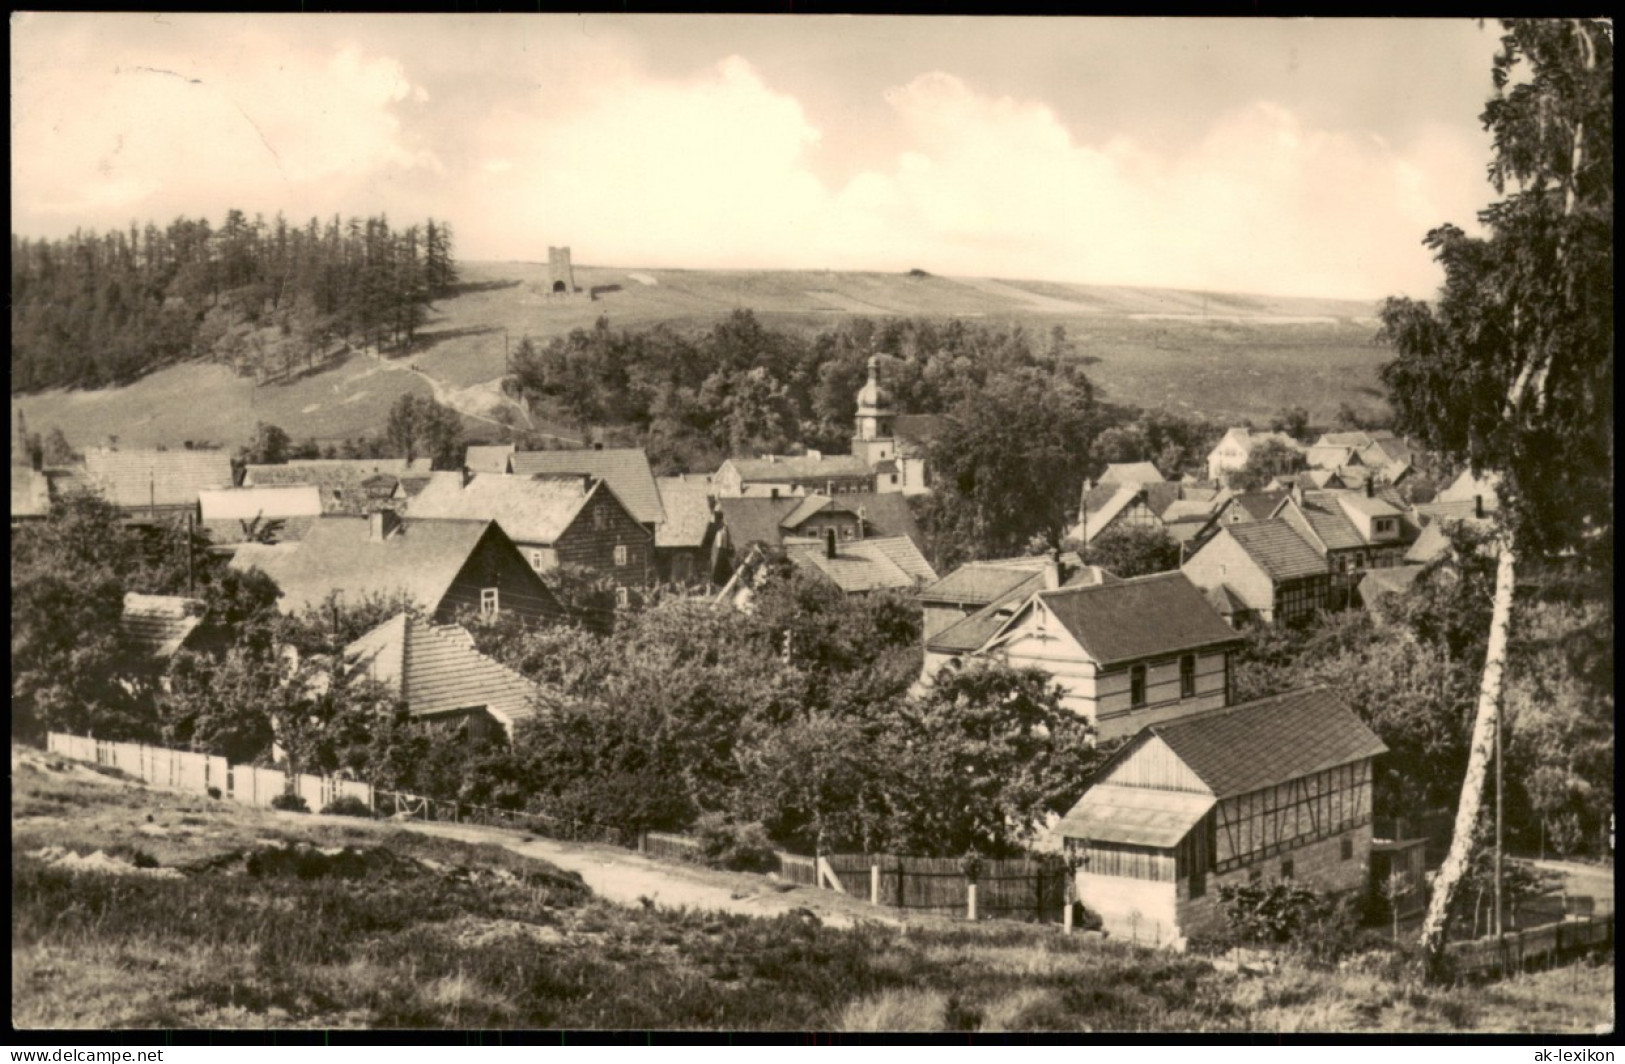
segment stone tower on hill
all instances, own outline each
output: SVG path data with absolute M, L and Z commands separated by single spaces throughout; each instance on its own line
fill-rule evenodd
M 549 267 L 548 290 L 549 294 L 573 294 L 577 291 L 574 280 L 571 259 L 571 249 L 567 247 L 553 247 L 548 248 Z

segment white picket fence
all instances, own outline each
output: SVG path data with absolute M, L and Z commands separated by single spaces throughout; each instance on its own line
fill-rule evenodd
M 311 812 L 319 811 L 340 796 L 356 797 L 373 809 L 375 800 L 374 789 L 369 782 L 297 773 L 291 781 L 287 772 L 273 768 L 229 764 L 224 757 L 131 743 L 113 742 L 52 732 L 47 736 L 47 749 L 54 755 L 117 769 L 156 787 L 201 792 L 216 787 L 223 798 L 253 806 L 269 807 L 275 797 L 291 792 L 303 796 Z

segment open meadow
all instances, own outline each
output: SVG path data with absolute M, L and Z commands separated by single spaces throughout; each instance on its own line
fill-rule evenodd
M 13 399 L 36 432 L 59 427 L 75 447 L 97 445 L 113 434 L 128 446 L 177 445 L 186 440 L 236 446 L 252 439 L 256 421 L 279 425 L 296 439 L 340 440 L 381 432 L 389 406 L 402 394 L 432 395 L 462 411 L 471 433 L 495 435 L 497 426 L 479 417 L 502 403 L 496 384 L 505 371 L 505 352 L 527 335 L 540 343 L 606 317 L 615 328 L 669 327 L 702 331 L 738 308 L 749 308 L 768 326 L 812 332 L 853 316 L 959 317 L 1020 326 L 1042 339 L 1060 325 L 1109 399 L 1233 421 L 1246 417 L 1262 422 L 1284 406 L 1304 406 L 1316 423 L 1327 422 L 1341 402 L 1371 416 L 1383 412 L 1376 372 L 1388 353 L 1372 344 L 1375 308 L 1357 302 L 983 279 L 824 271 L 703 271 L 576 266 L 577 295 L 566 297 L 547 294 L 547 266 L 534 263 L 466 263 L 457 294 L 434 304 L 413 351 L 381 359 L 357 352 L 287 383 L 257 385 L 219 365 L 191 363 L 168 367 L 124 387 L 92 391 L 54 390 Z M 564 435 L 569 428 L 538 426 Z
M 765 919 L 705 909 L 613 904 L 593 895 L 576 874 L 495 845 L 472 845 L 372 821 L 252 810 L 209 797 L 156 790 L 27 748 L 12 746 L 12 1023 L 19 1028 L 379 1027 L 1005 1031 L 1412 1031 L 1593 1033 L 1612 1022 L 1613 967 L 1581 964 L 1474 988 L 1426 988 L 1401 958 L 1386 952 L 1356 956 L 1334 972 L 1287 962 L 1273 972 L 1253 975 L 1201 956 L 1173 954 L 1017 923 L 962 924 L 935 918 L 834 928 L 800 911 Z

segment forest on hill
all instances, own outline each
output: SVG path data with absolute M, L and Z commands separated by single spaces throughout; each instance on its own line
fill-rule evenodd
M 262 381 L 284 380 L 323 364 L 344 343 L 386 348 L 410 345 L 432 299 L 448 294 L 457 277 L 450 228 L 433 220 L 395 230 L 384 216 L 290 225 L 280 213 L 271 221 L 232 209 L 218 228 L 205 219 L 179 218 L 162 229 L 155 224 L 104 233 L 79 232 L 58 241 L 11 236 L 11 389 L 17 395 L 56 387 L 95 388 L 126 384 L 165 366 L 194 357 L 215 360 Z

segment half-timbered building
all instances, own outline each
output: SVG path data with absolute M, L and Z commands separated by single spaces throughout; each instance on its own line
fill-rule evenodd
M 1218 899 L 1221 886 L 1286 879 L 1329 894 L 1357 890 L 1365 885 L 1372 837 L 1372 761 L 1387 748 L 1329 688 L 1311 688 L 1145 727 L 1099 771 L 1095 782 L 1056 828 L 1078 863 L 1077 896 L 1113 936 L 1182 947 L 1188 936 L 1221 931 L 1225 920 Z

